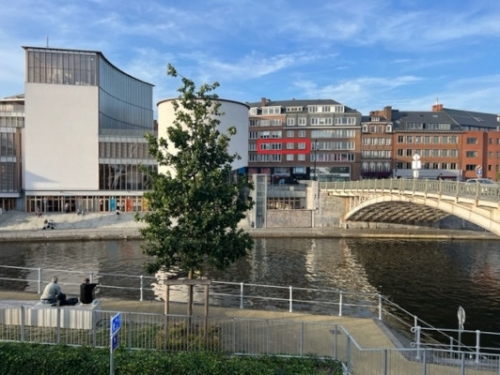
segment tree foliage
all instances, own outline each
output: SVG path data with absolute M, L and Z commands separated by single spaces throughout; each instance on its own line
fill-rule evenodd
M 231 171 L 231 163 L 240 156 L 229 154 L 228 148 L 231 137 L 237 131 L 233 125 L 226 134 L 220 131 L 220 102 L 214 91 L 220 84 L 204 84 L 197 89 L 192 80 L 182 77 L 182 86 L 177 90 L 180 94 L 172 104 L 176 113 L 172 125 L 167 128 L 167 137 L 147 135 L 150 151 L 160 166 L 165 166 L 168 171 L 146 171 L 152 181 L 152 190 L 144 194 L 150 209 L 141 219 L 148 224 L 140 230 L 144 243 L 142 247 L 145 254 L 151 256 L 152 260 L 146 264 L 146 270 L 151 273 L 176 266 L 190 273 L 203 272 L 203 265 L 207 262 L 220 270 L 227 268 L 232 262 L 241 257 L 253 246 L 253 240 L 238 224 L 252 204 L 242 193 L 251 189 L 251 184 L 245 176 L 236 176 Z M 168 75 L 177 78 L 178 74 L 173 66 L 168 65 Z

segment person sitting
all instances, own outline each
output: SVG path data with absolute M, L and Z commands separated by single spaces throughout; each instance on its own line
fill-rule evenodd
M 58 296 L 62 293 L 61 290 L 60 286 L 58 284 L 58 277 L 54 276 L 51 280 L 51 284 L 50 282 L 45 288 L 40 298 L 41 302 L 44 304 L 49 304 L 53 305 L 57 303 L 58 301 Z
M 67 299 L 65 294 L 61 290 L 60 286 L 58 284 L 58 277 L 54 276 L 49 284 L 45 287 L 44 291 L 41 296 L 40 299 L 43 304 L 49 304 L 53 306 L 72 306 L 78 303 L 78 299 L 74 297 Z
M 90 304 L 93 302 L 95 298 L 95 294 L 94 289 L 97 285 L 96 283 L 90 283 L 90 280 L 87 278 L 85 278 L 83 283 L 80 286 L 80 302 L 83 304 Z

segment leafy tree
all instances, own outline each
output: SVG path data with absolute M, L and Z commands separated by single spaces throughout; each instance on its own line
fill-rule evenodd
M 152 190 L 144 194 L 151 210 L 139 218 L 148 224 L 139 230 L 144 241 L 142 248 L 144 253 L 152 257 L 152 261 L 145 265 L 147 271 L 151 273 L 177 266 L 187 272 L 190 279 L 195 275 L 203 273 L 203 267 L 207 262 L 219 270 L 224 270 L 233 262 L 244 255 L 253 245 L 253 241 L 249 234 L 236 226 L 245 216 L 245 212 L 251 208 L 252 202 L 245 198 L 245 194 L 252 186 L 246 177 L 239 177 L 231 173 L 231 163 L 240 156 L 228 154 L 228 146 L 232 135 L 237 134 L 234 126 L 229 129 L 228 134 L 221 133 L 218 129 L 220 122 L 220 101 L 213 91 L 220 85 L 216 83 L 202 85 L 197 89 L 193 81 L 181 76 L 183 85 L 178 89 L 179 97 L 173 101 L 175 119 L 167 131 L 167 139 L 146 134 L 149 142 L 149 151 L 156 159 L 160 166 L 166 167 L 167 172 L 144 170 L 151 179 Z M 168 75 L 177 78 L 178 74 L 173 66 L 169 64 Z M 189 314 L 192 306 L 192 285 L 189 289 Z

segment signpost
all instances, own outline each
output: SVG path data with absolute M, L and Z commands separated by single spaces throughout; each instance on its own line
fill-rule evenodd
M 460 351 L 461 341 L 461 334 L 464 329 L 464 325 L 466 317 L 465 311 L 462 306 L 459 306 L 457 313 L 458 321 L 458 348 Z
M 119 344 L 119 339 L 118 332 L 121 327 L 121 313 L 119 312 L 111 317 L 110 324 L 110 375 L 114 375 L 114 361 L 113 354 Z

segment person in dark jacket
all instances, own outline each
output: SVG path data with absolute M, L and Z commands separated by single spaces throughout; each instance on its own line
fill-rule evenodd
M 83 304 L 91 304 L 95 298 L 94 289 L 97 285 L 96 283 L 90 283 L 90 280 L 87 278 L 85 278 L 83 283 L 80 286 L 80 302 Z

